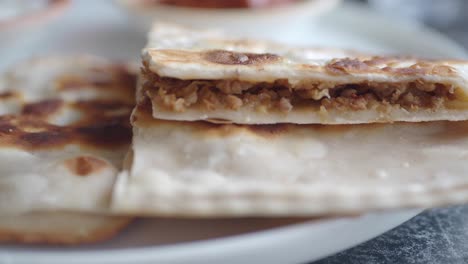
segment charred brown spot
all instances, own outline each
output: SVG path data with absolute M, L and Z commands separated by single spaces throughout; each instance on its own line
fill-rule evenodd
M 333 137 L 337 136 L 333 134 L 339 134 L 338 136 L 342 135 L 342 134 L 353 130 L 357 127 L 355 125 L 343 124 L 328 125 L 322 124 L 285 124 L 289 130 L 294 128 L 296 129 L 303 128 L 315 131 L 319 131 L 318 133 L 329 135 Z M 372 131 L 381 129 L 385 129 L 387 123 L 367 123 L 365 124 L 359 124 L 359 126 L 365 127 L 365 131 L 369 133 L 376 133 Z
M 54 81 L 58 90 L 70 90 L 88 88 L 88 89 L 103 88 L 108 88 L 117 89 L 127 93 L 132 94 L 134 90 L 136 82 L 136 75 L 130 71 L 125 65 L 116 64 L 108 67 L 99 67 L 91 68 L 89 73 L 85 75 L 64 75 Z
M 129 90 L 133 95 L 137 81 L 137 75 L 129 70 L 127 66 L 125 65 L 120 64 L 116 64 L 113 68 L 115 74 L 114 75 L 117 80 L 117 83 L 121 85 L 122 88 L 126 88 L 126 90 Z
M 124 120 L 113 119 L 99 123 L 92 123 L 86 126 L 76 127 L 73 131 L 78 134 L 84 141 L 92 143 L 93 145 L 104 146 L 116 146 L 124 144 L 130 142 L 132 137 L 131 128 L 129 124 L 129 117 L 127 116 L 121 119 L 125 119 L 125 123 Z
M 133 107 L 133 104 L 131 104 L 124 102 L 113 100 L 94 100 L 90 101 L 80 101 L 73 105 L 81 110 L 86 111 L 100 112 L 105 111 L 112 111 L 126 109 Z
M 369 71 L 369 65 L 363 62 L 358 59 L 354 59 L 347 58 L 343 59 L 334 60 L 326 65 L 326 70 L 329 72 L 333 74 L 345 74 L 355 72 Z
M 206 121 L 200 121 L 190 122 L 190 126 L 194 127 L 196 131 L 203 131 L 202 136 L 211 136 L 209 135 L 225 136 L 234 134 L 239 131 L 242 130 L 246 131 L 264 138 L 272 138 L 280 135 L 288 131 L 290 128 L 296 126 L 292 124 L 283 123 L 273 124 L 251 125 L 236 124 L 232 123 L 228 124 L 217 123 L 213 123 L 205 120 Z M 149 122 L 156 122 L 156 124 L 168 124 L 170 125 L 176 121 L 161 120 L 149 120 Z M 146 115 L 146 113 L 137 113 L 139 114 Z
M 44 149 L 61 148 L 68 144 L 75 144 L 93 147 L 118 147 L 127 144 L 131 141 L 131 128 L 129 122 L 129 114 L 120 116 L 106 118 L 100 117 L 94 119 L 84 120 L 75 124 L 67 126 L 56 126 L 31 116 L 0 116 L 0 145 L 5 146 L 7 145 L 29 150 Z
M 58 89 L 56 97 L 51 95 L 45 100 L 26 101 L 18 114 L 0 115 L 0 147 L 11 147 L 30 151 L 55 149 L 61 150 L 68 145 L 75 145 L 81 148 L 89 148 L 94 150 L 111 149 L 128 145 L 131 140 L 131 128 L 129 122 L 130 113 L 134 104 L 135 76 L 125 65 L 116 64 L 98 65 L 88 65 L 84 67 L 77 65 L 79 70 L 72 74 L 61 74 L 51 81 L 50 85 L 54 85 Z M 56 98 L 68 89 L 88 89 L 92 92 L 87 95 L 86 101 L 79 101 L 71 97 L 66 100 Z M 95 168 L 96 162 L 83 158 L 75 161 L 77 170 L 83 175 L 87 174 L 90 168 Z M 12 90 L 0 93 L 0 99 L 13 97 L 23 99 L 20 91 Z M 70 119 L 71 121 L 63 125 L 55 125 L 48 122 L 47 117 L 53 114 L 60 120 Z M 64 109 L 74 110 L 69 113 L 60 110 Z
M 456 70 L 453 68 L 449 66 L 445 65 L 440 65 L 432 68 L 432 73 L 434 74 L 447 76 L 456 74 Z
M 12 121 L 14 117 L 12 116 L 7 115 L 3 116 L 0 116 L 0 135 L 3 135 L 15 133 L 17 130 L 16 126 Z
M 390 57 L 385 57 L 378 56 L 374 57 L 371 57 L 373 58 L 363 61 L 364 65 L 365 64 L 372 67 L 380 65 L 382 65 L 390 63 L 395 59 Z
M 59 110 L 62 106 L 63 105 L 63 101 L 59 99 L 49 99 L 51 100 L 46 100 L 35 103 L 32 103 L 24 105 L 22 110 L 22 114 L 25 115 L 33 115 L 37 117 L 42 117 L 47 116 L 53 114 Z
M 69 75 L 68 76 L 64 76 L 56 81 L 57 88 L 60 90 L 65 90 L 80 89 L 84 88 L 88 86 L 107 86 L 112 84 L 112 80 L 109 76 L 109 78 L 103 78 L 101 74 L 99 78 L 94 78 L 90 76 L 88 76 L 85 78 L 81 76 L 77 76 Z
M 234 123 L 230 120 L 222 118 L 210 118 L 205 120 L 208 121 L 206 122 L 217 124 L 230 124 Z
M 8 134 L 13 133 L 17 130 L 15 126 L 8 124 L 0 124 L 0 135 L 3 134 Z
M 70 142 L 70 135 L 64 131 L 44 131 L 46 132 L 27 133 L 19 135 L 17 142 L 18 144 L 27 148 L 32 148 L 30 149 L 39 148 L 45 148 L 52 147 L 61 146 Z
M 251 53 L 245 53 L 237 52 L 222 50 L 215 50 L 206 52 L 204 58 L 208 61 L 219 64 L 228 65 L 257 65 L 271 63 L 279 60 L 281 58 L 277 55 L 268 53 L 259 54 Z
M 398 68 L 388 67 L 384 67 L 382 70 L 382 71 L 387 72 L 394 73 L 392 74 L 407 75 L 415 75 L 424 74 L 427 72 L 426 69 L 422 68 L 414 67 Z
M 65 165 L 67 166 L 69 170 L 79 176 L 86 176 L 97 172 L 106 167 L 106 162 L 97 158 L 89 156 L 79 156 L 81 157 L 76 157 L 65 161 Z
M 292 125 L 288 124 L 270 124 L 268 125 L 260 125 L 246 126 L 249 130 L 257 134 L 260 134 L 264 136 L 274 136 L 279 135 L 286 132 L 289 128 Z
M 79 88 L 87 84 L 87 82 L 81 78 L 77 76 L 62 76 L 64 77 L 58 79 L 55 81 L 56 85 L 59 90 L 66 90 Z
M 12 91 L 8 91 L 4 92 L 1 92 L 0 95 L 0 99 L 7 99 L 18 96 L 18 94 Z

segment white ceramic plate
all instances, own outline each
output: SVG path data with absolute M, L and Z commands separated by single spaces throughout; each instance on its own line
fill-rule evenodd
M 376 213 L 361 216 L 335 219 L 307 221 L 295 224 L 286 219 L 183 220 L 169 219 L 149 219 L 139 220 L 114 239 L 108 242 L 92 246 L 83 246 L 76 248 L 6 245 L 0 246 L 0 263 L 87 263 L 91 264 L 114 263 L 297 263 L 315 260 L 356 245 L 396 226 L 416 215 L 421 210 L 404 210 L 396 212 Z M 394 52 L 432 57 L 465 57 L 464 50 L 452 42 L 433 32 L 415 25 L 390 20 L 355 7 L 348 6 L 332 13 L 309 27 L 307 32 L 302 32 L 302 38 L 287 40 L 298 42 L 375 51 Z M 43 37 L 44 41 L 37 44 L 35 50 L 10 50 L 15 60 L 32 55 L 41 55 L 49 53 L 72 53 L 89 52 L 117 59 L 131 59 L 138 60 L 139 52 L 145 41 L 145 36 L 133 29 L 119 10 L 107 1 L 74 1 L 73 12 L 69 14 L 49 31 L 49 35 Z M 8 62 L 2 61 L 0 66 L 5 66 Z M 271 36 L 278 38 L 272 30 Z
M 304 0 L 295 2 L 288 5 L 277 7 L 258 9 L 206 9 L 200 8 L 196 11 L 192 8 L 178 7 L 163 5 L 155 5 L 148 7 L 142 7 L 140 0 L 117 0 L 116 3 L 122 8 L 123 12 L 128 13 L 129 19 L 139 24 L 143 31 L 147 31 L 154 21 L 174 23 L 192 27 L 220 27 L 232 33 L 246 36 L 267 37 L 273 28 L 276 35 L 289 38 L 293 37 L 298 28 L 306 29 L 309 21 L 319 17 L 323 14 L 336 7 L 342 0 Z

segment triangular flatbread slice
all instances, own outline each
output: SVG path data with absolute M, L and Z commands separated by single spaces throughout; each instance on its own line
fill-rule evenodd
M 89 242 L 107 237 L 121 229 L 130 219 L 126 217 L 110 217 L 108 208 L 115 179 L 122 165 L 123 158 L 128 149 L 131 138 L 129 116 L 134 104 L 135 77 L 130 68 L 122 64 L 113 64 L 106 60 L 89 56 L 74 56 L 70 57 L 52 57 L 29 60 L 16 66 L 0 77 L 0 241 L 72 243 Z

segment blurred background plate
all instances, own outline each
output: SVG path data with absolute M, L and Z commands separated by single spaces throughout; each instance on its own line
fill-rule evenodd
M 0 263 L 185 263 L 297 263 L 315 260 L 359 244 L 400 224 L 417 214 L 421 210 L 404 210 L 381 213 L 375 213 L 353 217 L 313 220 L 270 219 L 200 220 L 160 219 L 140 219 L 113 240 L 92 246 L 70 247 L 25 246 L 7 245 L 0 246 Z M 263 33 L 264 37 L 296 43 L 333 46 L 378 52 L 413 54 L 428 57 L 465 57 L 464 50 L 453 42 L 417 24 L 391 20 L 355 5 L 345 5 L 319 18 L 312 19 L 301 27 L 290 27 L 296 34 L 296 38 L 281 36 L 273 27 Z M 145 43 L 145 34 L 138 30 L 139 26 L 128 17 L 127 13 L 109 1 L 74 1 L 69 13 L 59 19 L 31 49 L 14 48 L 7 51 L 9 56 L 2 58 L 0 68 L 32 55 L 41 55 L 63 53 L 91 53 L 116 59 L 138 61 L 140 52 Z
M 157 1 L 137 0 L 117 0 L 116 2 L 120 7 L 128 16 L 130 21 L 134 22 L 139 26 L 139 30 L 146 32 L 154 21 L 162 22 L 176 23 L 197 28 L 209 27 L 222 28 L 232 33 L 249 37 L 270 37 L 273 30 L 275 36 L 283 39 L 300 37 L 299 33 L 306 29 L 310 21 L 316 19 L 336 7 L 342 0 L 297 0 L 293 1 L 289 4 L 264 8 L 226 8 L 222 9 L 208 8 L 196 8 L 173 6 L 155 3 L 148 5 L 143 4 L 146 2 L 155 2 Z M 252 1 L 255 2 L 266 2 L 264 1 Z
M 34 45 L 43 37 L 50 24 L 64 15 L 70 5 L 71 0 L 38 0 L 33 2 L 25 0 L 0 0 L 0 56 L 3 63 L 11 61 L 14 57 L 9 55 L 16 53 L 34 49 Z

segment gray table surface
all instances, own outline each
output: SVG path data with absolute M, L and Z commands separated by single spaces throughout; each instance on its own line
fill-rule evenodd
M 427 210 L 403 224 L 374 239 L 353 248 L 313 263 L 314 264 L 370 263 L 374 264 L 399 263 L 399 264 L 414 263 L 468 263 L 468 205 L 463 206 L 457 206 Z M 468 16 L 465 15 L 459 22 L 446 28 L 437 28 L 438 30 L 459 43 L 468 49 Z M 339 239 L 338 233 L 336 238 Z
M 428 210 L 399 226 L 374 239 L 355 247 L 319 261 L 312 264 L 373 263 L 377 264 L 392 263 L 397 263 L 401 264 L 410 263 L 468 263 L 468 206 L 457 206 L 451 207 Z

